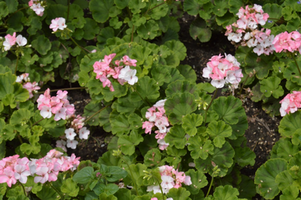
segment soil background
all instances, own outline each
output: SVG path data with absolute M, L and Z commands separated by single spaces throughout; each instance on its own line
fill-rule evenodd
M 262 110 L 261 105 L 262 104 L 253 102 L 244 94 L 239 97 L 242 101 L 244 107 L 248 118 L 248 128 L 245 133 L 245 137 L 247 138 L 247 146 L 256 153 L 256 157 L 254 166 L 248 166 L 243 169 L 242 173 L 254 179 L 256 169 L 257 170 L 269 158 L 269 154 L 275 142 L 278 141 L 280 136 L 278 132 L 278 127 L 280 119 L 279 117 L 271 117 Z M 187 57 L 180 64 L 187 64 L 193 67 L 197 75 L 197 82 L 209 82 L 202 77 L 202 71 L 206 64 L 212 56 L 226 53 L 234 55 L 235 51 L 235 47 L 231 44 L 223 34 L 223 33 L 214 32 L 210 41 L 206 43 L 202 43 L 197 40 L 193 40 L 189 33 L 189 27 L 194 18 L 193 16 L 183 15 L 183 17 L 178 19 L 181 29 L 179 33 L 180 42 L 183 42 L 187 49 Z M 80 160 L 89 160 L 96 162 L 103 153 L 107 151 L 107 146 L 106 139 L 112 135 L 104 131 L 100 128 L 91 129 L 92 127 L 90 129 L 92 136 L 86 141 L 79 144 L 77 150 L 72 150 L 68 149 L 68 153 L 74 153 L 82 159 Z M 80 91 L 71 91 L 67 94 L 70 98 L 69 101 L 74 104 L 77 112 L 76 114 L 82 114 L 85 106 L 89 103 L 90 99 L 89 95 L 84 90 Z M 262 198 L 258 195 L 252 199 L 257 200 Z

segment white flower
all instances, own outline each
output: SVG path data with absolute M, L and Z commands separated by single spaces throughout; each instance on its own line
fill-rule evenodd
M 156 103 L 154 106 L 155 107 L 164 107 L 164 105 L 167 99 L 162 99 L 164 100 L 160 100 L 157 102 Z
M 225 80 L 223 79 L 219 80 L 212 80 L 211 83 L 214 87 L 219 88 L 223 88 L 225 83 Z
M 27 43 L 27 39 L 21 35 L 18 35 L 16 39 L 16 44 L 17 42 L 18 46 L 25 46 Z
M 148 186 L 147 188 L 147 192 L 149 192 L 153 191 L 154 194 L 158 193 L 162 193 L 161 192 L 159 185 L 155 186 L 156 185 L 152 186 Z
M 163 188 L 169 191 L 169 189 L 173 188 L 174 184 L 174 179 L 170 176 L 162 175 L 161 177 L 162 181 L 161 184 L 162 188 Z
M 88 137 L 90 133 L 89 129 L 88 131 L 86 127 L 83 127 L 83 128 L 79 130 L 79 138 L 82 139 L 88 139 Z
M 132 69 L 128 66 L 125 66 L 124 68 L 120 70 L 120 73 L 118 77 L 120 79 L 122 79 L 126 81 L 131 85 L 134 85 L 137 81 L 138 83 L 138 78 L 139 77 L 135 76 L 137 71 Z
M 44 118 L 50 118 L 52 116 L 51 109 L 51 108 L 47 106 L 43 106 L 40 111 L 40 115 Z
M 42 7 L 40 3 L 36 3 L 38 4 L 34 4 L 30 7 L 38 16 L 42 16 L 44 12 L 45 8 L 43 6 Z
M 58 29 L 63 30 L 68 26 L 65 24 L 65 18 L 59 17 L 61 18 L 58 18 L 52 19 L 50 26 L 49 25 L 50 29 L 52 29 L 55 33 Z
M 66 141 L 62 140 L 57 140 L 56 143 L 56 147 L 62 148 L 65 152 L 67 152 L 66 145 Z
M 78 141 L 74 140 L 67 140 L 67 147 L 72 149 L 76 149 L 76 147 L 78 143 Z
M 75 133 L 73 128 L 70 128 L 65 130 L 66 138 L 69 140 L 74 140 L 74 139 L 76 135 L 76 133 Z

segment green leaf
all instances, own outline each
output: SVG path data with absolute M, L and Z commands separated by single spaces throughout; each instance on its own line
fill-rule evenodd
M 13 13 L 13 12 L 17 11 L 18 4 L 19 4 L 17 0 L 6 0 L 7 8 L 8 6 L 9 13 Z
M 143 100 L 147 102 L 150 101 L 149 103 L 151 103 L 155 102 L 160 95 L 159 91 L 159 87 L 155 80 L 147 76 L 145 76 L 141 78 L 135 86 L 136 86 L 136 91 L 132 93 L 130 98 L 132 99 L 136 99 L 140 101 Z
M 255 163 L 256 154 L 248 147 L 243 147 L 245 148 L 235 148 L 235 157 L 236 163 L 242 167 L 249 165 L 253 166 Z
M 265 95 L 263 96 L 270 97 L 272 95 L 276 98 L 278 98 L 283 95 L 284 91 L 281 85 L 280 86 L 281 79 L 279 77 L 275 76 L 270 76 L 272 77 L 269 77 L 260 81 L 260 91 Z
M 6 2 L 2 2 L 4 1 L 0 2 L 0 18 L 4 18 L 5 17 L 9 14 L 9 10 L 7 5 Z
M 208 172 L 211 176 L 216 176 L 223 177 L 227 174 L 228 170 L 233 164 L 233 158 L 235 154 L 234 150 L 230 144 L 226 141 L 222 148 L 215 148 L 213 154 L 208 156 L 206 160 L 200 159 L 195 160 L 195 164 L 197 169 L 204 172 Z M 220 171 L 216 172 L 213 175 L 213 168 L 217 166 Z
M 165 103 L 165 107 L 166 113 L 171 124 L 178 124 L 182 123 L 182 118 L 186 115 L 191 113 L 197 109 L 197 106 L 194 100 L 195 99 L 193 95 L 187 92 L 183 92 L 185 93 L 175 95 L 171 98 L 168 98 Z
M 147 170 L 147 166 L 140 163 L 137 164 L 132 164 L 127 167 L 126 166 L 127 173 L 128 171 L 128 176 L 124 179 L 124 183 L 127 185 L 135 185 L 136 182 L 137 187 L 141 186 L 143 182 L 143 177 L 145 176 L 145 172 L 143 171 Z M 134 189 L 137 190 L 137 188 Z
M 192 67 L 188 65 L 179 65 L 177 68 L 180 72 L 186 79 L 188 81 L 192 83 L 195 83 L 197 79 L 197 76 L 194 69 L 192 69 Z M 185 50 L 185 54 L 186 56 L 186 52 Z
M 100 30 L 99 26 L 93 19 L 87 18 L 86 17 L 86 22 L 83 28 L 84 32 L 83 38 L 87 40 L 91 40 L 94 39 L 99 32 Z
M 300 128 L 301 120 L 301 111 L 297 111 L 297 112 L 285 115 L 280 122 L 279 128 L 279 132 L 282 137 L 292 137 L 295 131 Z
M 273 70 L 272 65 L 273 67 L 273 61 L 272 57 L 263 55 L 259 56 L 256 54 L 252 52 L 249 52 L 246 57 L 245 60 L 247 66 L 246 67 L 246 73 L 250 73 L 256 71 L 256 77 L 261 80 L 267 77 L 269 73 L 269 71 Z
M 206 23 L 204 19 L 199 18 L 197 19 L 191 23 L 189 31 L 191 37 L 195 40 L 198 38 L 200 41 L 201 42 L 208 42 L 210 39 L 212 35 L 212 33 L 211 29 L 208 28 Z
M 123 135 L 119 136 L 118 143 L 118 144 L 120 147 L 122 152 L 126 155 L 131 155 L 135 153 L 135 147 L 144 140 L 140 133 L 139 134 L 137 130 L 132 130 L 130 134 L 131 135 Z
M 177 94 L 178 95 L 180 95 L 185 92 L 189 92 L 195 96 L 199 95 L 197 93 L 197 89 L 195 83 L 190 83 L 192 82 L 179 80 L 177 81 L 171 82 L 168 86 L 165 92 L 167 97 L 172 97 Z
M 185 135 L 187 135 L 186 134 L 183 128 L 179 125 L 174 125 L 167 134 L 164 139 L 167 144 L 168 142 L 170 146 L 174 146 L 179 149 L 183 149 L 185 146 L 187 142 Z
M 225 121 L 227 123 L 231 125 L 236 124 L 239 122 L 240 118 L 241 118 L 246 116 L 243 106 L 242 108 L 242 103 L 239 99 L 232 96 L 225 97 L 223 96 L 216 99 L 213 102 L 212 109 L 219 115 L 219 119 L 221 119 Z
M 122 9 L 124 9 L 128 4 L 130 0 L 114 0 L 114 4 L 115 3 L 117 8 Z
M 185 59 L 187 50 L 185 46 L 182 42 L 175 40 L 172 40 L 168 41 L 163 45 L 166 46 L 176 55 L 177 59 L 178 57 L 180 60 L 184 60 Z
M 277 141 L 276 145 L 273 146 L 272 154 L 271 157 L 273 158 L 277 157 L 278 158 L 282 158 L 287 160 L 288 161 L 294 154 L 298 153 L 299 149 L 298 146 L 292 144 L 290 139 L 288 138 L 282 138 L 278 141 Z M 276 152 L 276 156 L 275 154 Z
M 158 148 L 154 148 L 150 150 L 144 155 L 144 163 L 146 166 L 154 168 L 155 167 L 159 167 L 163 165 L 164 165 L 164 160 L 162 159 L 162 155 L 159 149 Z
M 105 22 L 109 19 L 110 9 L 113 9 L 114 7 L 114 0 L 91 0 L 89 4 L 90 11 L 92 12 L 92 16 L 95 21 L 100 23 L 104 23 Z
M 200 6 L 198 2 L 196 1 L 198 0 L 187 0 L 185 1 L 184 2 L 184 11 L 185 11 L 190 15 L 197 15 L 200 9 Z
M 107 39 L 112 38 L 115 36 L 114 31 L 115 30 L 110 27 L 104 27 L 106 28 L 102 28 L 98 36 L 97 37 L 97 41 L 101 44 L 105 44 L 107 40 Z
M 8 94 L 14 93 L 13 92 L 14 88 L 13 85 L 16 79 L 16 77 L 14 74 L 13 76 L 11 72 L 7 72 L 5 73 L 1 73 L 0 76 L 0 100 L 1 100 Z
M 238 190 L 229 185 L 224 185 L 226 186 L 220 186 L 216 188 L 213 194 L 214 200 L 238 200 L 238 197 L 237 197 L 239 194 Z
M 182 119 L 183 122 L 182 127 L 186 132 L 188 135 L 193 136 L 197 133 L 197 126 L 199 126 L 201 125 L 203 121 L 203 117 L 194 113 L 187 115 Z
M 201 188 L 203 188 L 208 185 L 208 183 L 207 178 L 203 172 L 197 170 L 196 172 L 194 169 L 189 169 L 185 174 L 186 176 L 190 176 L 192 184 L 186 188 L 190 191 L 191 194 L 197 194 Z
M 269 18 L 280 19 L 282 15 L 281 16 L 282 11 L 282 7 L 279 5 L 275 3 L 271 4 L 272 3 L 266 3 L 268 4 L 264 4 L 263 7 L 264 12 L 269 14 Z M 270 28 L 271 27 L 275 24 L 276 20 L 272 20 L 274 21 L 271 23 L 266 23 L 264 27 L 266 28 Z
M 228 9 L 228 2 L 223 0 L 215 0 L 214 3 L 215 5 L 213 9 L 213 13 L 218 16 L 220 17 L 224 15 L 224 13 L 225 15 Z
M 163 4 L 162 6 L 161 2 L 157 2 L 151 5 L 153 6 L 150 7 L 154 7 L 154 9 L 150 9 L 148 13 L 148 14 L 152 19 L 157 20 L 158 20 L 163 17 L 167 15 L 169 10 L 169 8 L 168 4 Z M 161 6 L 158 6 L 159 5 Z M 158 7 L 155 7 L 156 6 Z
M 159 35 L 160 29 L 158 25 L 159 24 L 154 21 L 154 20 L 150 20 L 148 21 L 137 28 L 137 30 L 138 36 L 142 37 L 144 39 L 153 39 L 157 36 Z
M 128 118 L 125 114 L 121 114 L 116 112 L 111 112 L 110 117 L 110 121 L 112 129 L 111 130 L 113 134 L 119 134 L 128 133 L 130 130 L 130 125 L 128 119 Z
M 140 10 L 147 6 L 147 3 L 140 0 L 130 0 L 128 6 L 133 14 L 139 13 L 142 11 Z
M 209 2 L 205 4 L 201 7 L 203 8 L 199 10 L 199 15 L 202 19 L 207 20 L 208 20 L 212 17 L 213 13 L 211 12 L 213 12 L 214 4 L 211 2 Z
M 44 185 L 41 191 L 40 191 L 36 194 L 38 198 L 39 197 L 41 199 L 53 200 L 57 200 L 57 196 L 59 195 L 56 191 L 49 186 Z
M 234 14 L 236 15 L 241 7 L 243 7 L 244 3 L 242 0 L 229 0 L 229 11 Z
M 51 43 L 48 38 L 43 35 L 39 35 L 36 39 L 31 42 L 32 47 L 36 50 L 42 55 L 46 55 L 47 53 L 51 48 Z
M 104 194 L 108 195 L 112 195 L 116 193 L 119 189 L 118 185 L 110 183 L 105 185 L 106 184 L 100 183 L 98 184 L 97 184 L 93 190 L 94 191 L 96 195 Z M 107 197 L 106 199 L 108 199 Z
M 200 136 L 192 136 L 194 137 L 190 137 L 188 141 L 189 145 L 188 144 L 188 149 L 190 152 L 191 156 L 193 159 L 197 159 L 200 158 L 204 160 L 207 159 L 208 155 L 214 153 L 214 147 L 211 140 L 203 139 L 202 140 Z
M 265 164 L 261 165 L 259 169 L 256 171 L 255 176 L 254 183 L 257 184 L 257 191 L 258 191 L 260 195 L 267 199 L 272 199 L 279 194 L 280 190 L 279 191 L 278 185 L 276 181 L 276 176 L 283 171 L 286 170 L 287 164 L 286 160 L 279 158 L 275 158 L 277 159 L 269 159 Z
M 214 122 L 210 122 L 208 126 L 207 131 L 206 131 L 213 140 L 213 142 L 215 146 L 221 148 L 225 142 L 225 137 L 228 137 L 232 135 L 232 128 L 228 125 L 226 124 L 222 121 L 212 121 Z
M 93 167 L 84 167 L 84 168 L 77 172 L 75 174 L 73 177 L 73 181 L 74 181 L 80 184 L 86 184 L 91 181 L 95 178 L 94 170 Z
M 181 187 L 177 189 L 175 188 L 170 189 L 167 195 L 167 196 L 172 198 L 174 200 L 189 200 L 190 192 L 185 189 L 186 188 Z
M 121 179 L 126 177 L 127 176 L 127 172 L 121 168 L 116 166 L 108 166 L 101 164 L 100 169 L 100 173 L 101 173 L 103 178 L 110 182 L 115 182 Z
M 14 30 L 14 32 L 21 32 L 23 30 L 23 26 L 22 19 L 24 16 L 23 12 L 16 12 L 7 19 L 7 25 L 9 28 Z
M 70 196 L 75 197 L 77 196 L 79 191 L 79 187 L 77 185 L 72 179 L 73 178 L 69 178 L 64 180 L 63 181 L 61 188 L 60 188 L 62 192 Z

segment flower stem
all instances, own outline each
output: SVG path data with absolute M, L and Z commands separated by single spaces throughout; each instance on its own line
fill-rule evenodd
M 18 65 L 19 59 L 19 54 L 17 52 L 17 59 L 14 73 L 16 75 Z
M 148 12 L 166 3 L 164 2 L 162 3 L 157 5 L 147 10 L 145 14 L 143 15 L 146 16 Z
M 31 128 L 35 125 L 42 121 L 44 118 L 41 118 L 41 119 L 35 122 L 31 127 Z
M 217 93 L 218 89 L 216 89 L 210 103 L 206 109 L 205 114 L 204 123 L 206 123 L 207 115 L 209 109 L 213 101 L 214 100 Z
M 250 76 L 250 75 L 249 73 L 242 85 L 239 92 L 239 96 L 240 94 L 241 96 L 242 90 L 247 81 Z
M 105 109 L 113 103 L 111 103 L 107 105 L 96 112 L 84 121 L 84 123 L 85 123 L 95 116 L 96 115 Z
M 80 46 L 69 34 L 70 33 L 67 33 L 70 38 L 82 51 L 86 54 L 89 59 L 90 59 L 92 58 L 88 55 L 86 51 L 87 51 L 87 50 Z
M 26 193 L 24 185 L 20 182 L 19 183 L 21 186 L 25 195 L 26 197 L 27 195 L 27 193 Z
M 207 198 L 209 194 L 213 184 L 214 177 L 212 177 L 209 188 L 207 192 L 206 196 Z
M 297 67 L 300 77 L 301 76 L 301 72 L 299 66 L 295 57 L 294 55 L 293 58 Z
M 65 198 L 52 184 L 53 183 L 49 182 L 52 189 L 53 189 L 58 193 L 62 200 L 66 199 Z

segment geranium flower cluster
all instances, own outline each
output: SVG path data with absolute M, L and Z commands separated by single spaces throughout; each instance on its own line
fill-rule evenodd
M 13 185 L 18 181 L 23 184 L 27 183 L 28 176 L 34 176 L 34 183 L 43 183 L 47 182 L 56 181 L 58 176 L 59 172 L 62 172 L 70 170 L 75 170 L 77 166 L 78 166 L 80 162 L 78 158 L 72 153 L 71 157 L 66 156 L 62 156 L 62 153 L 54 149 L 49 151 L 45 157 L 38 159 L 33 159 L 29 160 L 27 157 L 19 158 L 19 155 L 10 156 L 0 160 L 0 183 L 5 183 L 5 181 L 10 188 Z
M 291 94 L 287 94 L 280 102 L 281 104 L 280 113 L 282 117 L 286 115 L 287 114 L 296 112 L 299 109 L 297 108 L 301 108 L 301 91 L 293 91 L 293 93 Z
M 28 3 L 28 4 L 33 11 L 39 16 L 43 16 L 45 8 L 44 9 L 45 5 L 45 2 L 41 0 L 30 0 Z
M 33 93 L 36 93 L 40 88 L 36 82 L 31 83 L 30 80 L 29 75 L 28 73 L 24 73 L 19 76 L 17 76 L 16 82 L 21 83 L 26 90 L 28 90 L 29 94 L 29 98 L 32 98 L 33 97 Z
M 67 141 L 63 140 L 64 139 L 56 141 L 56 146 L 61 148 L 65 151 L 67 151 L 66 146 L 69 148 L 76 149 L 77 143 L 79 142 L 75 139 L 78 134 L 79 139 L 88 139 L 90 132 L 86 127 L 83 127 L 85 118 L 80 116 L 80 115 L 75 116 L 75 115 L 70 116 L 72 117 L 68 117 L 68 121 L 70 121 L 70 128 L 66 129 L 65 132 L 65 137 Z
M 103 60 L 97 61 L 95 62 L 93 66 L 94 70 L 93 71 L 97 74 L 95 79 L 99 79 L 102 83 L 104 88 L 105 86 L 109 87 L 110 91 L 114 91 L 114 88 L 110 79 L 111 78 L 116 80 L 122 85 L 127 82 L 128 84 L 133 85 L 137 82 L 138 82 L 138 78 L 136 75 L 137 70 L 129 68 L 132 67 L 130 66 L 135 67 L 136 65 L 137 60 L 133 59 L 130 59 L 127 55 L 123 56 L 121 60 L 115 60 L 114 64 L 113 61 L 112 63 L 113 58 L 117 55 L 114 53 L 109 55 L 105 55 Z
M 60 17 L 58 18 L 52 19 L 49 28 L 53 30 L 53 32 L 55 32 L 59 29 L 60 30 L 65 30 L 63 29 L 67 28 L 66 22 L 65 18 Z
M 11 49 L 11 47 L 15 45 L 16 43 L 18 47 L 23 46 L 25 46 L 27 43 L 27 39 L 21 35 L 18 35 L 16 38 L 16 32 L 14 32 L 13 35 L 7 34 L 5 37 L 5 39 L 3 43 L 4 51 L 7 51 Z M 3 39 L 2 36 L 1 39 Z
M 225 58 L 224 59 L 222 55 L 217 56 L 213 56 L 207 64 L 207 67 L 203 69 L 203 77 L 210 79 L 212 79 L 211 83 L 214 87 L 219 88 L 223 88 L 225 84 L 229 83 L 231 88 L 237 88 L 240 81 L 241 81 L 241 77 L 243 77 L 243 75 L 240 68 L 240 64 L 236 59 L 235 57 L 229 54 L 225 54 Z
M 145 117 L 149 120 L 143 122 L 142 128 L 145 129 L 145 133 L 147 134 L 151 134 L 153 127 L 155 127 L 159 130 L 155 130 L 157 142 L 159 145 L 159 149 L 164 150 L 168 147 L 169 144 L 164 141 L 164 139 L 170 128 L 168 128 L 169 124 L 167 116 L 166 117 L 164 106 L 166 99 L 158 101 L 155 105 L 154 105 L 150 108 L 148 110 L 145 115 Z
M 245 9 L 241 7 L 236 15 L 240 18 L 234 23 L 226 27 L 227 31 L 226 31 L 225 35 L 228 36 L 228 40 L 235 44 L 238 43 L 243 46 L 247 46 L 251 48 L 256 47 L 252 50 L 258 55 L 264 54 L 268 55 L 274 51 L 273 40 L 274 40 L 274 36 L 270 34 L 272 30 L 262 28 L 261 30 L 258 29 L 260 24 L 262 27 L 266 22 L 269 16 L 268 14 L 263 11 L 261 6 L 254 4 L 255 5 L 251 8 L 247 5 Z
M 41 94 L 37 100 L 38 104 L 38 108 L 40 111 L 41 116 L 44 118 L 50 118 L 54 113 L 54 120 L 57 121 L 61 119 L 65 120 L 67 116 L 70 116 L 74 114 L 75 110 L 74 105 L 69 103 L 67 99 L 67 91 L 60 91 L 62 90 L 57 91 L 57 95 L 52 97 L 50 95 L 50 90 L 49 88 L 43 93 L 45 94 Z
M 290 33 L 289 34 L 286 30 L 285 32 L 279 34 L 274 38 L 273 42 L 275 49 L 276 52 L 284 52 L 288 51 L 290 52 L 299 51 L 300 54 L 301 52 L 301 35 L 298 31 L 294 31 Z
M 164 166 L 159 167 L 159 169 L 161 176 L 161 181 L 162 179 L 161 185 L 164 194 L 167 194 L 171 188 L 177 188 L 175 189 L 182 187 L 183 182 L 186 185 L 190 185 L 192 184 L 190 176 L 186 176 L 184 172 L 178 172 L 178 170 L 176 170 L 171 166 L 166 165 Z M 153 191 L 154 194 L 158 193 L 162 193 L 161 192 L 159 185 L 152 185 L 154 186 L 149 186 L 147 187 L 147 191 L 149 192 Z

